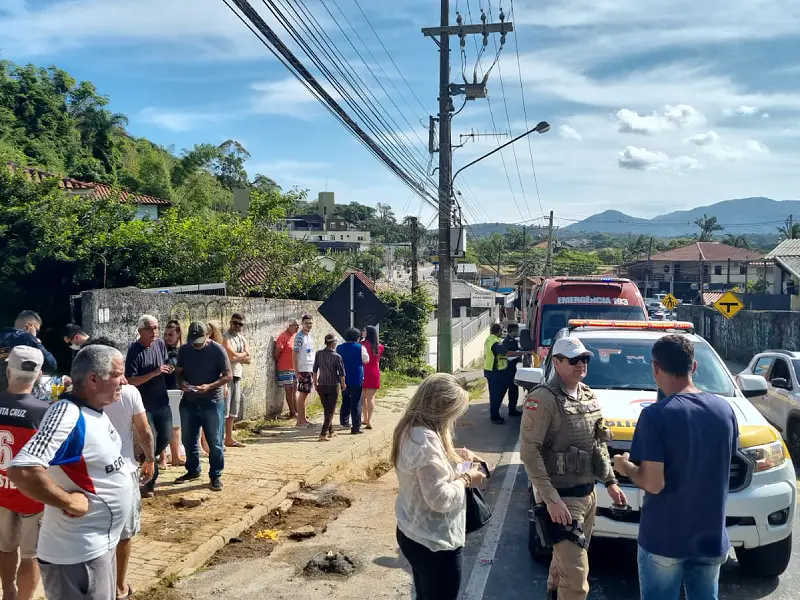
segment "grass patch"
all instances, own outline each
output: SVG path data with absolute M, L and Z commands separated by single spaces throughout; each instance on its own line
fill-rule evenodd
M 487 389 L 487 383 L 485 379 L 479 379 L 474 381 L 466 383 L 465 388 L 469 394 L 470 401 L 480 400 L 484 395 Z
M 387 395 L 391 390 L 402 389 L 412 385 L 416 385 L 422 382 L 422 378 L 409 376 L 396 371 L 385 371 L 381 373 L 381 386 L 376 395 L 377 398 L 381 398 Z

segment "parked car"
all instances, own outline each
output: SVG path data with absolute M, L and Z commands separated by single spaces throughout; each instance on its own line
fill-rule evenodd
M 795 466 L 800 467 L 800 352 L 785 350 L 768 350 L 754 356 L 746 369 L 742 370 L 741 375 L 761 375 L 768 381 L 767 392 L 750 400 L 764 417 L 768 421 L 779 430 L 787 445 Z
M 652 374 L 651 349 L 654 342 L 667 333 L 683 334 L 693 343 L 698 364 L 693 380 L 697 388 L 723 396 L 733 407 L 739 426 L 739 449 L 731 461 L 726 527 L 740 566 L 747 573 L 759 577 L 776 577 L 785 571 L 791 557 L 793 524 L 797 501 L 796 475 L 785 445 L 776 429 L 770 425 L 747 398 L 763 396 L 767 391 L 767 381 L 761 376 L 744 373 L 735 378 L 710 344 L 695 333 L 691 322 L 647 321 L 643 322 L 583 320 L 573 320 L 554 337 L 577 337 L 595 356 L 585 381 L 599 398 L 606 424 L 611 428 L 614 437 L 608 445 L 611 456 L 629 451 L 639 413 L 644 407 L 657 401 L 658 391 Z M 619 478 L 632 510 L 622 513 L 615 510 L 602 484 L 598 482 L 596 519 L 593 537 L 636 539 L 644 493 L 625 478 Z M 540 368 L 519 368 L 515 382 L 529 390 L 553 374 L 552 351 Z M 538 541 L 535 525 L 531 522 L 529 533 L 529 551 L 536 561 L 546 559 L 547 552 Z M 534 500 L 531 489 L 531 517 Z

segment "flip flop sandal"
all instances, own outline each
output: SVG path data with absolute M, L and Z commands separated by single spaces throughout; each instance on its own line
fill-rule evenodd
M 135 592 L 133 588 L 129 583 L 127 586 L 127 593 L 123 596 L 119 596 L 118 595 L 117 600 L 127 600 L 132 597 Z

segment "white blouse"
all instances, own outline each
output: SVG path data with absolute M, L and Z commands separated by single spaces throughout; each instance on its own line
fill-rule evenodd
M 414 427 L 401 443 L 396 470 L 399 486 L 399 491 L 396 503 L 396 515 L 399 528 L 405 536 L 433 551 L 453 550 L 463 546 L 465 541 L 466 502 L 464 485 L 456 480 L 458 473 L 445 453 L 442 442 L 437 433 L 424 427 Z

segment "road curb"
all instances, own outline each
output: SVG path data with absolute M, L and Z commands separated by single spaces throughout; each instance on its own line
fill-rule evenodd
M 153 587 L 165 579 L 188 577 L 210 560 L 214 554 L 226 545 L 232 537 L 236 537 L 279 506 L 289 495 L 297 491 L 304 485 L 315 485 L 342 468 L 367 460 L 369 452 L 383 449 L 391 440 L 394 428 L 394 424 L 390 424 L 363 435 L 364 439 L 345 450 L 340 451 L 329 463 L 313 468 L 303 479 L 291 480 L 278 492 L 265 503 L 257 505 L 236 522 L 225 527 L 197 548 L 184 556 L 181 560 L 164 570 L 148 588 Z

